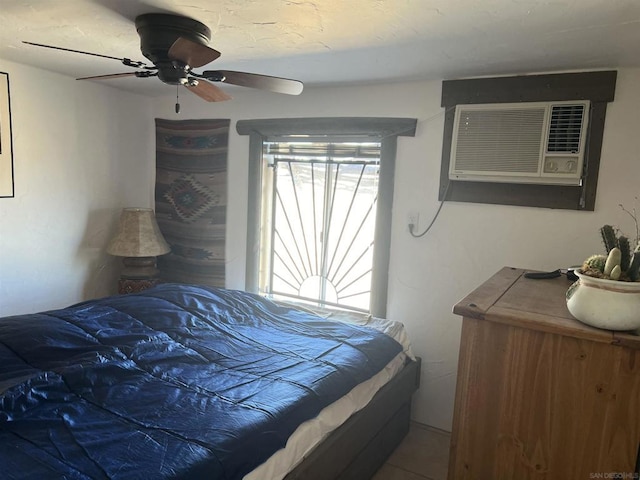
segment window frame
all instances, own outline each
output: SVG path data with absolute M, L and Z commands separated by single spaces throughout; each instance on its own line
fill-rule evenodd
M 607 103 L 614 100 L 617 71 L 604 71 L 466 79 L 442 81 L 441 106 L 445 108 L 445 117 L 439 191 L 438 200 L 523 206 L 590 211 L 594 210 Z M 584 163 L 583 181 L 581 186 L 481 182 L 449 180 L 449 166 L 456 104 L 476 104 L 566 101 L 573 100 L 591 100 Z
M 296 135 L 324 136 L 326 141 L 344 141 L 345 137 L 356 137 L 365 140 L 381 142 L 379 184 L 374 241 L 370 312 L 373 316 L 386 317 L 387 292 L 391 236 L 391 219 L 393 200 L 397 140 L 397 136 L 415 136 L 417 119 L 408 118 L 360 117 L 318 117 L 316 118 L 286 118 L 247 120 L 241 120 L 236 123 L 237 134 L 249 136 L 247 239 L 245 281 L 245 289 L 250 292 L 258 293 L 260 250 L 260 219 L 262 195 L 263 141 L 276 138 L 285 138 Z

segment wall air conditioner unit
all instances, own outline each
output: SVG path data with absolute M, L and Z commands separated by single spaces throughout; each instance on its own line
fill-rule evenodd
M 449 178 L 455 180 L 566 185 L 581 185 L 583 162 L 590 101 L 565 101 L 559 102 L 532 102 L 508 104 L 489 104 L 457 105 L 456 109 L 450 161 Z

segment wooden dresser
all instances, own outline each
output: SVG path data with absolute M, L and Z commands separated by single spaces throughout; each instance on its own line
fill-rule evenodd
M 450 448 L 449 479 L 490 480 L 575 480 L 601 478 L 637 479 L 640 438 L 640 336 L 592 328 L 575 320 L 566 308 L 565 293 L 571 282 L 564 276 L 555 279 L 535 280 L 523 278 L 524 270 L 505 267 L 454 307 L 454 312 L 463 317 L 453 428 Z

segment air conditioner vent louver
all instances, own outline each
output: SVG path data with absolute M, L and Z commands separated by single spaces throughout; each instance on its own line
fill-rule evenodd
M 589 101 L 558 101 L 554 102 L 532 102 L 487 104 L 457 105 L 452 135 L 449 177 L 454 180 L 575 185 L 581 184 L 589 107 Z
M 554 152 L 577 153 L 580 148 L 581 133 L 583 120 L 585 109 L 584 105 L 579 104 L 575 105 L 557 105 L 553 106 L 551 114 L 547 152 Z
M 529 109 L 501 111 L 493 110 L 471 110 L 464 113 L 459 122 L 456 162 L 456 168 L 461 170 L 484 171 L 503 171 L 536 173 L 538 169 L 540 146 L 544 122 L 545 110 L 541 109 Z

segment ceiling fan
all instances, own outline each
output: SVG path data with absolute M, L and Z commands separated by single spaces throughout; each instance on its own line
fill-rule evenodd
M 271 91 L 284 94 L 297 95 L 303 91 L 303 83 L 296 80 L 244 72 L 224 70 L 207 70 L 197 73 L 192 69 L 203 67 L 221 56 L 220 52 L 208 46 L 211 36 L 210 28 L 200 22 L 191 18 L 173 14 L 159 13 L 138 15 L 135 19 L 136 29 L 140 37 L 141 52 L 153 65 L 138 61 L 31 42 L 22 42 L 31 45 L 118 60 L 124 65 L 137 69 L 133 72 L 119 73 L 78 78 L 77 80 L 108 79 L 132 76 L 140 78 L 157 77 L 163 82 L 169 85 L 184 86 L 199 97 L 210 102 L 222 101 L 232 99 L 225 92 L 210 82 L 218 82 Z

